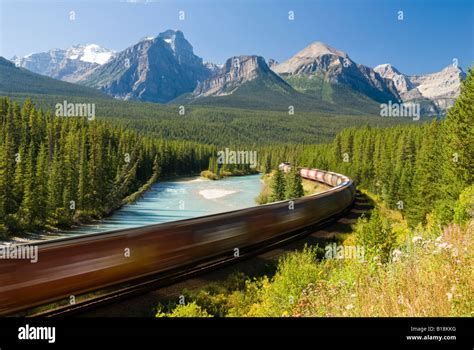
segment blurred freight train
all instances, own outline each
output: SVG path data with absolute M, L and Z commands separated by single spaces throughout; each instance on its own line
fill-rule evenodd
M 352 180 L 343 175 L 315 169 L 301 168 L 300 173 L 302 177 L 324 183 L 333 187 L 327 191 L 293 200 L 291 207 L 288 200 L 235 211 L 143 227 L 48 241 L 30 244 L 38 247 L 38 261 L 34 263 L 24 259 L 0 259 L 0 314 L 5 315 L 35 306 L 67 298 L 120 283 L 178 268 L 203 261 L 227 253 L 232 254 L 235 248 L 239 249 L 268 241 L 317 223 L 342 212 L 353 203 L 355 196 L 355 186 Z

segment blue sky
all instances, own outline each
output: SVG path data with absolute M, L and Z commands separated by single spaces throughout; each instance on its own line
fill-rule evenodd
M 267 0 L 192 0 L 182 1 L 160 0 L 134 0 L 72 1 L 58 0 L 28 0 L 22 1 L 0 0 L 0 55 L 10 58 L 14 55 L 23 55 L 55 48 L 66 48 L 77 43 L 94 43 L 119 51 L 137 42 L 140 38 L 157 34 L 167 29 L 180 29 L 193 46 L 195 53 L 206 60 L 222 64 L 229 56 L 244 54 L 256 54 L 282 61 L 288 58 L 314 41 L 322 41 L 340 50 L 347 52 L 354 61 L 373 67 L 382 63 L 391 63 L 405 74 L 421 74 L 436 71 L 450 64 L 455 57 L 464 70 L 474 62 L 474 0 L 302 0 L 273 1 Z M 69 11 L 75 11 L 76 21 L 69 21 Z M 295 17 L 294 21 L 288 21 L 288 11 L 294 11 Z M 185 20 L 181 21 L 178 16 L 179 11 L 185 11 Z M 404 21 L 397 20 L 398 11 L 403 11 Z

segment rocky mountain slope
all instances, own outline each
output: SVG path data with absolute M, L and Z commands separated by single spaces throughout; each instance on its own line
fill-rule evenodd
M 204 61 L 193 52 L 193 48 L 181 31 L 168 30 L 156 36 L 145 38 L 117 54 L 94 44 L 74 46 L 66 50 L 55 49 L 45 52 L 12 59 L 17 66 L 58 79 L 77 83 L 98 89 L 118 99 L 168 103 L 195 103 L 214 104 L 242 107 L 279 109 L 289 105 L 298 105 L 308 109 L 360 111 L 377 115 L 380 111 L 380 103 L 395 102 L 419 103 L 423 115 L 442 115 L 453 104 L 460 91 L 460 81 L 466 76 L 460 68 L 451 66 L 431 74 L 411 76 L 402 73 L 390 64 L 379 65 L 373 69 L 353 61 L 348 54 L 321 42 L 314 42 L 281 64 L 270 58 L 267 62 L 260 56 L 251 55 L 230 57 L 223 65 Z
M 315 42 L 299 52 L 285 62 L 273 66 L 272 70 L 284 77 L 303 77 L 310 79 L 315 76 L 321 77 L 326 81 L 330 83 L 335 83 L 344 84 L 378 102 L 385 102 L 389 100 L 397 100 L 399 96 L 397 91 L 392 81 L 383 78 L 372 69 L 368 67 L 354 62 L 345 52 L 337 50 L 321 42 Z
M 385 78 L 393 81 L 403 102 L 417 102 L 421 104 L 424 109 L 425 114 L 431 114 L 444 113 L 447 109 L 453 105 L 455 100 L 460 92 L 460 85 L 461 81 L 466 76 L 462 69 L 456 66 L 450 65 L 438 72 L 424 75 L 412 76 L 405 75 L 389 64 L 383 64 L 374 68 L 375 71 Z
M 15 56 L 11 60 L 18 67 L 25 68 L 33 72 L 51 77 L 57 79 L 71 82 L 75 82 L 81 79 L 95 68 L 109 61 L 114 56 L 114 52 L 95 44 L 89 44 L 85 45 L 76 45 L 66 49 L 53 49 L 46 52 L 34 53 L 20 58 Z
M 194 104 L 227 107 L 274 110 L 285 111 L 291 114 L 306 111 L 337 112 L 351 114 L 373 114 L 377 112 L 377 105 L 371 100 L 367 99 L 359 104 L 353 101 L 350 106 L 345 103 L 338 103 L 318 98 L 296 90 L 286 81 L 270 69 L 262 56 L 248 55 L 246 56 L 237 56 L 229 58 L 218 73 L 205 81 L 199 83 L 193 92 L 178 97 L 170 102 L 174 104 Z M 354 95 L 354 100 L 361 101 L 364 97 Z
M 118 99 L 136 99 L 145 101 L 166 103 L 180 95 L 191 91 L 197 86 L 198 82 L 206 79 L 212 75 L 212 70 L 204 65 L 202 59 L 194 54 L 192 46 L 185 38 L 181 31 L 168 30 L 155 37 L 148 37 L 119 53 L 107 63 L 97 68 L 84 79 L 80 80 L 79 83 L 100 89 Z
M 216 75 L 205 81 L 198 84 L 192 95 L 193 97 L 214 96 L 221 96 L 230 95 L 245 83 L 258 79 L 262 79 L 269 80 L 269 82 L 278 85 L 281 89 L 291 90 L 290 86 L 270 69 L 267 65 L 264 58 L 260 56 L 236 56 L 228 59 L 220 71 Z

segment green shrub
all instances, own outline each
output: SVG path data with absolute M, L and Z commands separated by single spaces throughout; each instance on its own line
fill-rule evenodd
M 466 223 L 466 222 L 474 217 L 474 185 L 471 185 L 463 190 L 463 191 L 460 195 L 460 197 L 456 204 L 454 211 L 454 222 L 460 224 Z
M 193 302 L 183 305 L 179 305 L 170 313 L 158 312 L 155 317 L 213 317 L 210 315 L 198 305 L 194 302 Z
M 282 258 L 279 262 L 278 269 L 274 277 L 269 281 L 263 281 L 261 284 L 261 290 L 259 298 L 261 301 L 258 305 L 254 305 L 250 311 L 248 316 L 281 316 L 288 315 L 299 300 L 302 292 L 308 285 L 318 279 L 321 273 L 321 265 L 316 263 L 317 247 L 304 247 L 303 251 L 290 253 Z
M 202 177 L 207 178 L 211 180 L 217 180 L 218 178 L 218 176 L 212 172 L 208 170 L 205 170 L 200 173 L 201 178 Z
M 371 213 L 370 220 L 365 217 L 359 218 L 354 228 L 357 244 L 362 245 L 364 248 L 366 257 L 372 260 L 377 257 L 383 263 L 388 262 L 392 251 L 396 242 L 396 236 L 392 230 L 391 225 L 388 219 L 383 217 L 379 209 L 374 209 Z

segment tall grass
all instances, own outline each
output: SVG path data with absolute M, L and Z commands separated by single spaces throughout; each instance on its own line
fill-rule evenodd
M 451 224 L 441 228 L 432 217 L 426 225 L 410 230 L 407 225 L 388 221 L 376 210 L 370 218 L 360 218 L 354 228 L 354 234 L 340 244 L 347 245 L 364 244 L 366 254 L 363 259 L 344 258 L 340 259 L 325 258 L 323 248 L 307 247 L 301 251 L 290 253 L 280 259 L 276 273 L 271 277 L 247 278 L 241 274 L 235 275 L 226 282 L 213 285 L 196 293 L 190 293 L 187 298 L 195 304 L 191 307 L 181 306 L 160 312 L 159 316 L 187 315 L 186 310 L 190 311 L 188 316 L 196 316 L 201 314 L 219 316 L 360 316 L 420 316 L 474 316 L 473 240 L 474 220 L 463 224 Z M 384 230 L 387 240 L 375 233 Z

